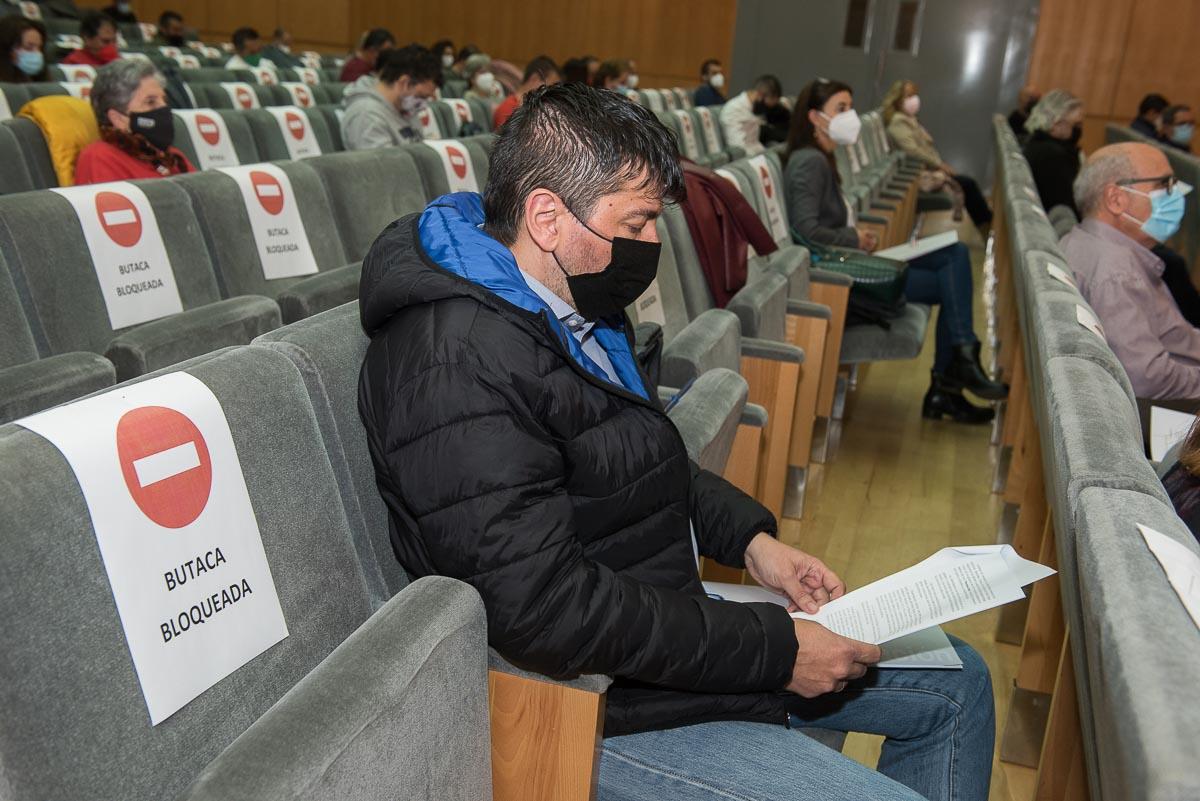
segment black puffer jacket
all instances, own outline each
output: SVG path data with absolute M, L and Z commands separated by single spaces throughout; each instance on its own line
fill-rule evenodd
M 630 391 L 606 381 L 522 279 L 510 252 L 475 226 L 483 219 L 478 195 L 459 194 L 439 199 L 422 215 L 403 218 L 385 229 L 364 262 L 360 296 L 361 320 L 372 341 L 361 373 L 359 402 L 382 495 L 389 507 L 392 541 L 402 564 L 412 575 L 442 574 L 468 581 L 480 592 L 488 610 L 489 642 L 511 662 L 555 678 L 602 672 L 619 678 L 608 694 L 605 732 L 608 736 L 716 719 L 785 721 L 786 685 L 797 649 L 792 622 L 780 606 L 718 602 L 704 595 L 696 570 L 688 520 L 694 525 L 701 554 L 741 567 L 745 547 L 757 532 L 776 530 L 768 511 L 725 481 L 691 464 L 679 434 L 656 401 L 648 399 L 622 325 L 599 324 L 595 332 Z

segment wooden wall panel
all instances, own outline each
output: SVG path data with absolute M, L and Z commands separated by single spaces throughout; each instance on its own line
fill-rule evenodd
M 1053 88 L 1066 89 L 1083 98 L 1088 115 L 1109 115 L 1113 113 L 1113 97 L 1118 82 L 1134 0 L 1042 0 L 1029 73 L 1029 81 L 1043 91 Z
M 1200 51 L 1195 40 L 1200 32 L 1200 3 L 1195 0 L 1139 0 L 1129 22 L 1129 30 L 1121 73 L 1116 88 L 1114 100 L 1114 115 L 1132 118 L 1142 97 L 1149 92 L 1159 92 L 1173 102 L 1187 103 L 1196 109 L 1200 103 Z

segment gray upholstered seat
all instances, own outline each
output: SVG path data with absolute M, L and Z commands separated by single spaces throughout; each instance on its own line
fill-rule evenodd
M 289 634 L 152 727 L 81 490 L 70 465 L 52 444 L 18 425 L 0 426 L 0 583 L 6 590 L 0 597 L 0 678 L 7 690 L 0 698 L 0 779 L 12 801 L 53 798 L 194 799 L 421 797 L 437 787 L 437 797 L 461 800 L 491 798 L 484 613 L 478 596 L 466 585 L 439 577 L 418 582 L 375 612 L 353 545 L 337 482 L 301 377 L 290 361 L 269 349 L 236 347 L 176 366 L 206 384 L 220 403 L 232 437 Z
M 58 186 L 58 180 L 44 135 L 36 123 L 27 118 L 18 117 L 4 123 L 16 140 L 22 157 L 32 182 L 31 189 L 49 188 Z
M 152 206 L 185 311 L 118 331 L 113 329 L 80 223 L 71 204 L 57 193 L 47 191 L 0 197 L 0 255 L 6 261 L 22 301 L 38 351 L 43 357 L 82 350 L 105 354 L 116 366 L 118 380 L 128 378 L 230 345 L 243 344 L 280 324 L 279 307 L 267 297 L 243 296 L 222 300 L 200 229 L 186 192 L 171 181 L 151 180 L 136 182 Z
M 749 388 L 745 380 L 736 372 L 722 368 L 715 368 L 702 374 L 674 399 L 668 413 L 683 439 L 690 458 L 703 468 L 719 475 L 724 472 L 747 401 Z
M 425 191 L 421 176 L 408 148 L 389 148 L 377 150 L 357 151 L 325 155 L 308 160 L 308 164 L 319 174 L 330 198 L 335 221 L 348 257 L 351 261 L 363 259 L 374 241 L 385 227 L 401 216 L 422 211 L 425 206 Z
M 440 155 L 429 146 L 422 144 L 413 144 L 401 148 L 411 156 L 417 166 L 424 187 L 426 200 L 431 200 L 451 192 L 450 184 L 446 174 L 446 167 Z M 488 154 L 476 137 L 470 137 L 460 140 L 444 140 L 453 145 L 456 141 L 465 150 L 470 159 L 479 190 L 482 191 L 487 182 L 489 159 Z
M 257 245 L 239 186 L 233 178 L 220 172 L 195 173 L 174 179 L 189 195 L 211 256 L 223 296 L 263 295 L 277 299 L 284 322 L 290 322 L 345 303 L 357 297 L 361 263 L 351 264 L 344 251 L 327 195 L 319 175 L 305 160 L 277 164 L 290 182 L 306 237 L 320 272 L 311 275 L 270 279 L 265 279 Z
M 239 164 L 252 164 L 263 160 L 260 156 L 252 134 L 243 112 L 225 108 L 221 108 L 202 112 L 220 117 L 224 124 Z M 188 126 L 176 114 L 174 146 L 180 149 L 197 169 L 204 169 L 197 155 L 197 144 L 192 140 Z M 229 98 L 218 85 L 215 89 L 215 94 Z
M 29 191 L 37 188 L 22 153 L 19 141 L 10 126 L 11 120 L 0 121 L 0 195 Z
M 253 109 L 244 112 L 248 124 L 253 135 L 259 155 L 264 160 L 271 161 L 292 160 L 277 118 L 271 112 L 264 109 Z M 310 127 L 322 154 L 335 152 L 334 143 L 323 113 L 313 108 L 290 107 L 294 113 L 301 115 Z
M 893 360 L 906 360 L 915 358 L 920 354 L 931 317 L 931 307 L 909 301 L 900 317 L 890 321 L 890 328 L 886 329 L 876 325 L 863 325 L 847 326 L 844 331 L 840 359 L 841 364 L 854 364 Z

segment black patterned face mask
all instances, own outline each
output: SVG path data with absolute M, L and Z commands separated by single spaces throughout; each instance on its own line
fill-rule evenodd
M 567 274 L 556 254 L 551 253 L 565 277 L 579 314 L 590 320 L 621 313 L 625 308 L 643 294 L 655 278 L 661 250 L 661 243 L 643 241 L 622 237 L 605 238 L 571 212 L 575 219 L 592 234 L 610 243 L 612 247 L 609 264 L 600 272 L 577 275 Z

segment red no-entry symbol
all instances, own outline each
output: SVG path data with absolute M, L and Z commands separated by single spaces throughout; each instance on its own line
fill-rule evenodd
M 773 198 L 773 189 L 771 179 L 768 171 L 764 166 L 760 165 L 759 170 L 765 193 L 768 199 Z
M 127 411 L 118 422 L 116 434 L 118 458 L 125 483 L 133 501 L 148 518 L 160 526 L 173 529 L 183 528 L 196 520 L 206 507 L 212 487 L 212 462 L 206 443 L 199 429 L 186 415 L 167 407 L 147 406 Z
M 277 215 L 284 209 L 284 198 L 282 186 L 276 178 L 268 173 L 258 170 L 252 170 L 249 175 L 256 196 L 263 209 L 271 215 Z
M 101 191 L 96 194 L 94 202 L 101 227 L 112 241 L 122 247 L 131 248 L 140 241 L 143 228 L 139 212 L 134 204 L 124 195 L 110 191 Z
M 197 113 L 196 118 L 197 128 L 202 139 L 210 146 L 216 146 L 220 140 L 220 130 L 218 125 L 212 117 L 201 113 Z
M 458 149 L 452 146 L 447 146 L 446 150 L 448 158 L 454 172 L 460 180 L 466 178 L 467 172 L 467 164 L 465 155 Z
M 285 113 L 286 126 L 292 137 L 298 140 L 302 140 L 305 135 L 305 126 L 302 117 L 293 112 L 289 111 Z

